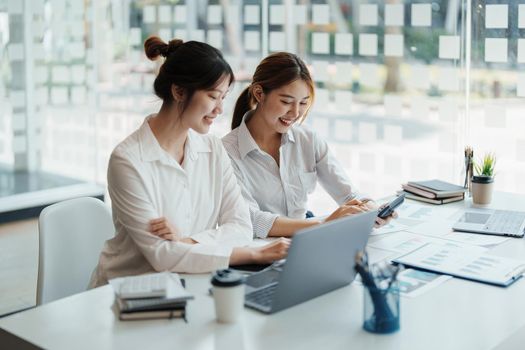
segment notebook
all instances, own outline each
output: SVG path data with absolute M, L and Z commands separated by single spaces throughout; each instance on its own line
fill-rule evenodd
M 407 185 L 402 185 L 403 188 L 416 194 L 424 195 L 415 191 L 418 189 L 422 192 L 424 191 L 427 197 L 432 198 L 441 198 L 457 196 L 462 195 L 466 190 L 464 187 L 439 180 L 435 179 L 434 180 L 420 181 L 409 181 Z M 413 191 L 410 190 L 412 187 Z
M 525 212 L 502 210 L 474 209 L 467 209 L 463 214 L 459 220 L 453 225 L 453 230 L 456 231 L 485 234 L 515 237 L 523 237 L 525 233 Z
M 353 215 L 300 231 L 293 237 L 286 261 L 272 266 L 268 269 L 251 275 L 247 278 L 246 285 L 245 305 L 265 313 L 273 313 L 303 302 L 349 284 L 355 279 L 355 253 L 364 249 L 376 219 L 377 211 L 371 211 L 357 215 Z

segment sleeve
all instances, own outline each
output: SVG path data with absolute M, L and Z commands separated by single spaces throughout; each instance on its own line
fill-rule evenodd
M 316 169 L 319 181 L 322 186 L 339 205 L 341 205 L 354 198 L 362 198 L 361 194 L 358 193 L 348 177 L 344 169 L 331 152 L 326 142 L 318 137 L 315 133 L 312 133 L 316 165 Z
M 257 238 L 266 238 L 268 235 L 275 221 L 279 215 L 269 212 L 261 210 L 257 202 L 251 194 L 245 182 L 244 176 L 238 165 L 234 159 L 230 157 L 233 170 L 241 190 L 242 196 L 248 205 L 251 222 L 253 226 L 253 235 Z
M 126 155 L 114 152 L 110 159 L 108 171 L 108 189 L 111 199 L 115 224 L 122 226 L 127 234 L 131 237 L 141 253 L 156 271 L 166 271 L 196 273 L 201 273 L 227 267 L 232 248 L 226 245 L 214 244 L 189 244 L 164 240 L 150 233 L 148 229 L 150 220 L 162 216 L 154 206 L 144 178 Z
M 249 244 L 253 239 L 251 222 L 248 207 L 243 198 L 229 158 L 222 144 L 219 141 L 214 144 L 214 150 L 219 157 L 222 183 L 221 184 L 221 199 L 218 224 L 218 228 L 203 231 L 192 235 L 190 237 L 200 243 L 211 243 L 216 242 L 234 247 L 245 246 Z

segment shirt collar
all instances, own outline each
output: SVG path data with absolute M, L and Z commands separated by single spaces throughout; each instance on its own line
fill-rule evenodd
M 260 150 L 260 148 L 255 141 L 247 127 L 246 122 L 252 117 L 254 110 L 249 110 L 251 111 L 246 112 L 243 117 L 238 129 L 238 142 L 239 150 L 241 158 L 245 158 L 247 154 L 255 150 Z M 289 141 L 295 143 L 295 139 L 292 131 L 293 127 L 281 136 L 281 145 L 282 145 Z
M 171 164 L 172 160 L 168 153 L 161 147 L 154 135 L 149 125 L 148 120 L 155 115 L 148 115 L 139 129 L 139 142 L 142 161 L 155 161 L 159 160 Z M 198 157 L 198 153 L 203 152 L 211 152 L 210 145 L 204 142 L 201 136 L 197 134 L 192 130 L 189 130 L 185 146 L 185 159 L 188 155 L 192 161 L 196 160 Z

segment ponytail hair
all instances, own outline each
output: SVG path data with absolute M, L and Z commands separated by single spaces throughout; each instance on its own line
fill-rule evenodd
M 145 55 L 151 60 L 155 62 L 161 55 L 165 59 L 154 82 L 154 88 L 155 94 L 167 104 L 173 103 L 172 86 L 175 85 L 185 91 L 186 97 L 182 107 L 185 108 L 196 90 L 205 90 L 213 88 L 224 78 L 229 79 L 230 86 L 234 79 L 234 75 L 230 66 L 223 57 L 221 52 L 215 48 L 205 43 L 194 41 L 183 42 L 181 39 L 174 39 L 167 43 L 155 35 L 147 39 L 144 44 Z
M 267 94 L 271 91 L 287 85 L 299 79 L 303 80 L 307 84 L 311 97 L 308 108 L 303 117 L 302 122 L 306 116 L 313 101 L 315 93 L 315 86 L 310 74 L 303 60 L 294 54 L 286 52 L 278 52 L 270 55 L 263 59 L 257 67 L 253 76 L 251 85 L 243 91 L 237 100 L 235 107 L 231 125 L 232 130 L 238 127 L 241 123 L 245 113 L 255 108 L 258 103 L 253 96 L 252 89 L 253 85 L 260 85 L 264 93 Z
M 232 130 L 236 128 L 241 124 L 244 114 L 254 108 L 254 104 L 253 97 L 251 93 L 251 85 L 244 90 L 238 98 L 235 106 L 232 120 L 231 125 Z

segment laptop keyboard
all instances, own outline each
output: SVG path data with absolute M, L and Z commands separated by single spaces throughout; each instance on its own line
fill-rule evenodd
M 485 228 L 490 231 L 494 232 L 511 233 L 517 233 L 525 219 L 525 213 L 521 212 L 508 211 L 504 211 L 496 210 L 491 216 L 487 223 Z
M 246 295 L 246 299 L 252 303 L 260 305 L 264 307 L 270 307 L 273 299 L 273 296 L 276 290 L 278 283 L 275 283 L 263 288 L 257 290 Z

